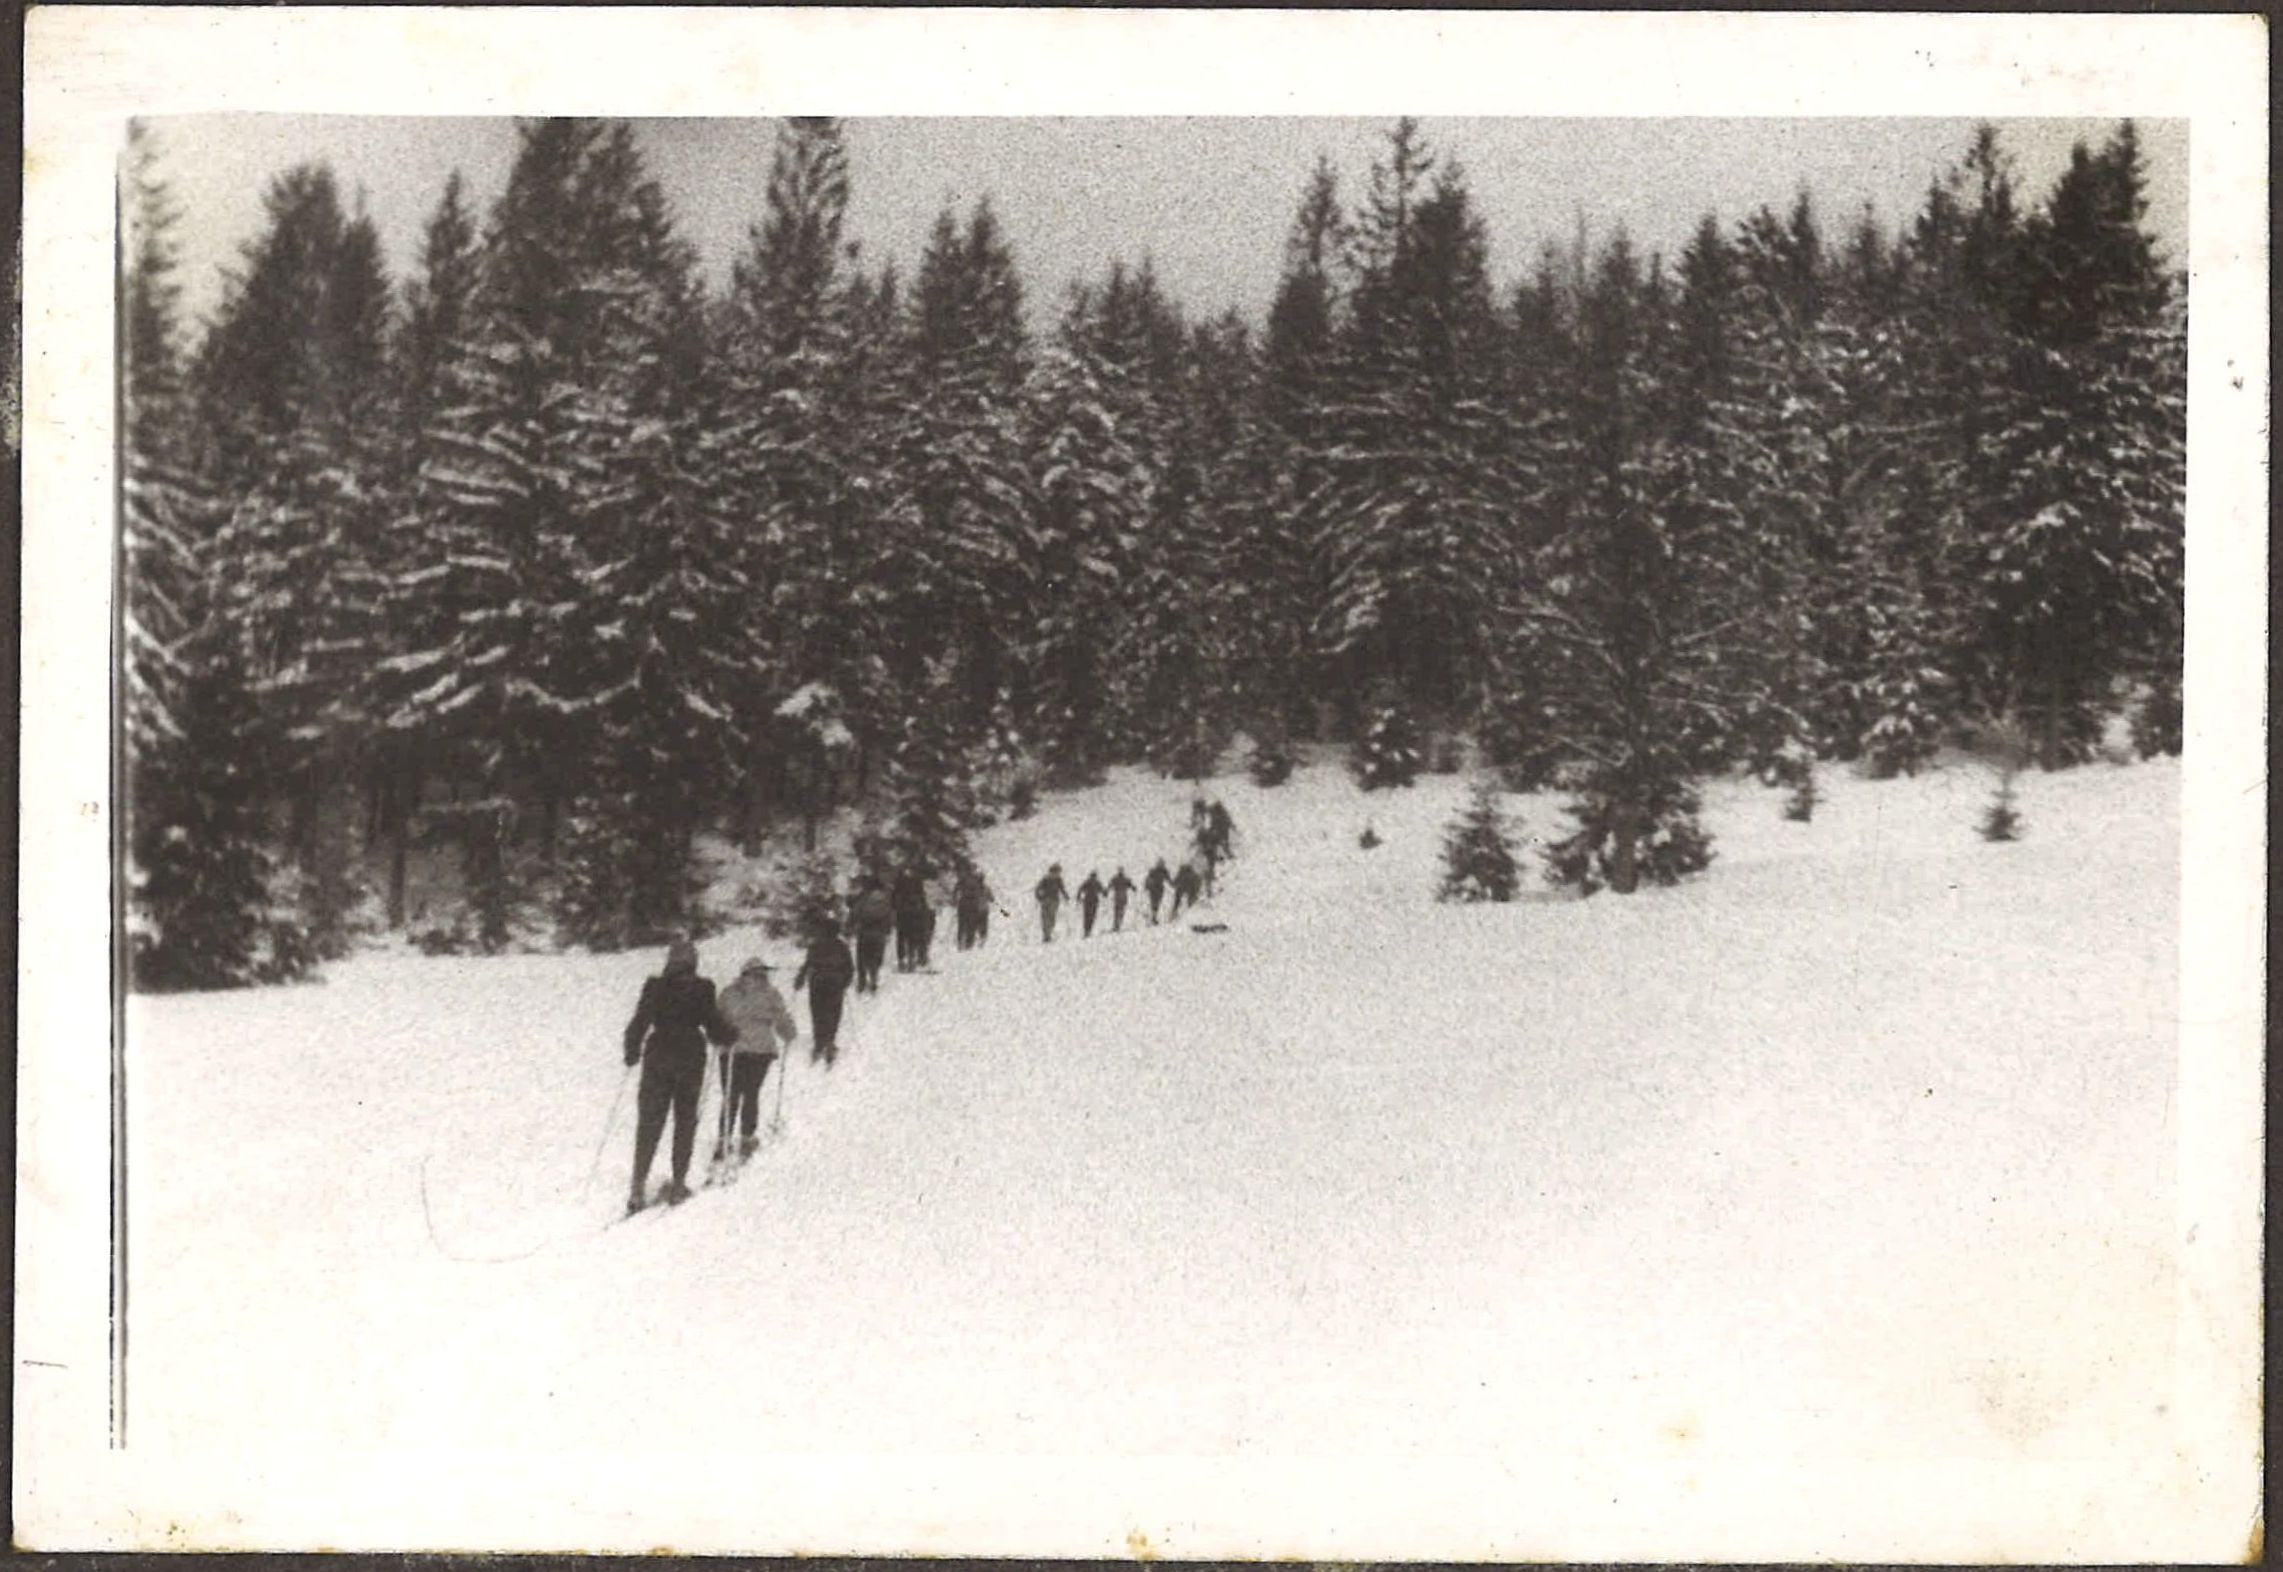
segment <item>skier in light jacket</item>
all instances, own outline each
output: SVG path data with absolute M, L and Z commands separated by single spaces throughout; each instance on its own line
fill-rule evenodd
M 724 1058 L 725 1111 L 715 1161 L 725 1158 L 732 1121 L 738 1126 L 741 1155 L 750 1155 L 757 1145 L 759 1094 L 771 1066 L 797 1036 L 797 1026 L 786 1002 L 773 983 L 771 963 L 757 955 L 746 962 L 739 975 L 720 996 L 721 1011 L 737 1033 L 736 1042 Z

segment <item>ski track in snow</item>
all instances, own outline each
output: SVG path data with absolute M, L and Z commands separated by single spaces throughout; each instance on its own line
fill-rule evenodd
M 318 986 L 130 1001 L 132 1422 L 139 1446 L 244 1453 L 427 1446 L 966 1453 L 1549 1454 L 1688 1447 L 1765 1459 L 2122 1456 L 2152 1433 L 2172 1327 L 2178 776 L 2173 764 L 2097 767 L 2022 782 L 2027 839 L 1993 848 L 1972 834 L 1990 777 L 1962 762 L 1910 782 L 1831 778 L 1813 825 L 1782 822 L 1778 793 L 1733 783 L 1707 793 L 1717 862 L 1681 889 L 1577 900 L 1533 883 L 1517 904 L 1456 909 L 1431 902 L 1442 832 L 1464 799 L 1461 777 L 1365 798 L 1329 763 L 1266 792 L 1235 776 L 1208 783 L 1236 815 L 1239 854 L 1203 915 L 1228 933 L 1150 926 L 1138 896 L 1123 934 L 1078 942 L 1075 905 L 1046 949 L 1027 892 L 1051 859 L 1076 883 L 1185 850 L 1190 786 L 1129 772 L 978 838 L 1003 913 L 979 953 L 939 946 L 937 977 L 885 974 L 880 995 L 852 998 L 837 1068 L 807 1064 L 806 1000 L 779 1135 L 734 1186 L 614 1229 L 632 1140 L 633 1088 L 592 1165 L 620 1075 L 619 1034 L 655 955 L 352 960 Z M 735 932 L 702 945 L 706 973 L 725 981 L 755 946 L 789 962 L 789 947 Z M 1525 837 L 1561 833 L 1556 800 L 1509 798 Z M 709 1084 L 694 1174 L 705 1169 L 717 1089 Z

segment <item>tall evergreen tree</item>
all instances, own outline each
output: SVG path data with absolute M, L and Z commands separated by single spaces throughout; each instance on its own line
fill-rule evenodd
M 747 524 L 737 554 L 757 591 L 745 625 L 756 641 L 751 655 L 770 677 L 730 697 L 759 752 L 748 761 L 747 823 L 759 810 L 758 781 L 772 771 L 791 790 L 775 756 L 793 735 L 774 723 L 774 711 L 790 694 L 819 683 L 841 696 L 862 690 L 861 660 L 878 642 L 865 636 L 855 596 L 862 577 L 861 538 L 872 524 L 860 508 L 865 427 L 850 377 L 867 296 L 863 279 L 843 281 L 843 231 L 849 192 L 845 145 L 837 120 L 794 118 L 780 128 L 764 196 L 764 214 L 733 266 L 721 361 L 724 480 Z
M 265 200 L 267 226 L 252 243 L 208 337 L 200 368 L 205 432 L 225 516 L 213 542 L 217 614 L 226 619 L 258 694 L 257 725 L 240 743 L 290 806 L 287 840 L 300 903 L 320 955 L 340 953 L 353 892 L 353 811 L 345 790 L 356 777 L 369 724 L 364 711 L 366 675 L 381 649 L 376 548 L 386 522 L 389 385 L 385 372 L 390 299 L 376 230 L 364 213 L 344 214 L 330 170 L 302 165 L 273 181 Z
M 158 170 L 159 149 L 147 125 L 132 123 L 123 174 L 122 213 L 127 228 L 122 311 L 123 725 L 126 761 L 128 979 L 141 990 L 221 988 L 290 974 L 299 952 L 281 926 L 272 926 L 264 780 L 244 740 L 260 733 L 253 692 L 227 621 L 214 614 L 205 560 L 213 506 L 194 458 L 197 441 L 179 341 L 177 258 L 172 232 L 179 212 Z
M 131 123 L 122 177 L 122 213 L 128 231 L 122 285 L 121 405 L 125 420 L 122 487 L 123 560 L 122 719 L 129 760 L 148 760 L 162 744 L 181 738 L 178 709 L 184 641 L 196 621 L 200 490 L 192 463 L 190 421 L 180 339 L 178 261 L 173 231 L 181 213 L 158 168 L 159 150 L 154 133 L 140 121 Z
M 1735 594 L 1723 592 L 1730 541 L 1703 507 L 1658 392 L 1661 304 L 1652 280 L 1622 237 L 1604 248 L 1581 301 L 1569 355 L 1571 440 L 1563 445 L 1574 466 L 1557 480 L 1559 530 L 1542 550 L 1525 608 L 1550 667 L 1548 704 L 1561 753 L 1579 764 L 1576 831 L 1549 847 L 1549 876 L 1558 883 L 1630 893 L 1645 879 L 1666 884 L 1707 865 L 1710 841 L 1697 822 L 1693 778 L 1705 762 L 1699 749 L 1734 728 L 1739 702 L 1726 679 Z
M 1393 678 L 1411 703 L 1445 715 L 1469 712 L 1479 697 L 1488 664 L 1482 641 L 1502 586 L 1513 578 L 1512 503 L 1495 315 L 1487 272 L 1487 240 L 1460 170 L 1436 167 L 1410 119 L 1395 126 L 1355 230 L 1355 277 L 1340 357 L 1338 394 L 1327 413 L 1322 482 L 1314 501 L 1328 595 L 1316 621 L 1319 642 L 1345 673 L 1350 692 Z
M 1985 664 L 1985 683 L 2028 720 L 2037 759 L 2047 768 L 2085 756 L 2116 678 L 2168 665 L 2177 621 L 2183 515 L 2184 407 L 2175 321 L 2167 316 L 2168 286 L 2142 224 L 2146 208 L 2138 139 L 2128 122 L 2097 155 L 2081 146 L 2021 241 L 2026 331 L 2013 345 L 1975 531 L 1983 558 L 1975 607 L 1975 652 Z
M 992 207 L 980 201 L 962 228 L 948 210 L 941 214 L 924 252 L 908 305 L 905 352 L 899 359 L 901 409 L 885 448 L 890 479 L 878 564 L 898 635 L 890 664 L 904 703 L 924 686 L 927 661 L 942 654 L 953 660 L 967 717 L 979 723 L 1019 671 L 1019 633 L 1032 600 L 1032 551 L 1025 532 L 1032 514 L 1021 442 L 1021 395 L 1028 352 L 1022 321 L 1022 293 L 1013 255 Z
M 1316 690 L 1313 630 L 1325 598 L 1313 544 L 1315 503 L 1323 478 L 1320 456 L 1330 444 L 1326 418 L 1332 395 L 1341 261 L 1348 245 L 1347 225 L 1331 163 L 1320 157 L 1304 191 L 1286 242 L 1283 269 L 1262 337 L 1254 408 L 1238 410 L 1215 484 L 1215 505 L 1221 512 L 1222 575 L 1243 612 L 1237 624 L 1240 696 L 1248 725 L 1274 742 L 1292 730 L 1313 731 Z
M 480 266 L 476 219 L 466 203 L 464 179 L 455 169 L 424 229 L 419 272 L 407 285 L 394 353 L 397 424 L 392 468 L 387 487 L 391 518 L 378 550 L 379 613 L 388 650 L 367 672 L 366 706 L 375 726 L 372 746 L 376 826 L 387 840 L 386 917 L 392 928 L 405 924 L 410 842 L 426 782 L 448 771 L 453 760 L 421 722 L 421 697 L 443 677 L 454 634 L 449 603 L 441 603 L 435 587 L 450 571 L 442 544 L 431 536 L 435 515 L 421 505 L 420 474 L 437 453 L 429 438 L 460 376 L 459 359 L 468 352 Z

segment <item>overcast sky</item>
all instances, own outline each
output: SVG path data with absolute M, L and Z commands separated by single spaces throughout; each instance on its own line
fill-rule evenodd
M 909 270 L 941 205 L 991 195 L 1013 240 L 1035 312 L 1053 309 L 1071 279 L 1096 273 L 1112 259 L 1150 257 L 1172 295 L 1199 315 L 1234 307 L 1257 319 L 1265 312 L 1279 268 L 1283 237 L 1318 152 L 1331 156 L 1350 201 L 1360 194 L 1387 120 L 1260 118 L 1126 119 L 864 119 L 846 125 L 853 187 L 849 229 L 870 262 L 892 257 Z M 1705 211 L 1731 223 L 1761 204 L 1783 207 L 1804 184 L 1836 232 L 1869 202 L 1890 229 L 1918 207 L 1929 181 L 1961 155 L 1973 129 L 1966 120 L 1426 119 L 1429 144 L 1463 164 L 1492 236 L 1494 274 L 1503 282 L 1523 274 L 1546 239 L 1624 227 L 1642 248 L 1675 252 Z M 351 201 L 361 191 L 400 281 L 415 258 L 420 227 L 455 166 L 485 209 L 503 186 L 517 138 L 511 120 L 230 115 L 157 120 L 164 169 L 182 205 L 186 303 L 194 321 L 220 299 L 222 270 L 261 226 L 261 193 L 270 178 L 301 160 L 330 162 Z M 680 225 L 717 283 L 761 208 L 776 121 L 652 118 L 635 124 Z M 2151 224 L 2171 260 L 2185 260 L 2187 130 L 2184 121 L 2141 125 L 2150 170 Z M 2099 144 L 2111 121 L 2000 121 L 2027 198 L 2041 201 L 2078 138 Z

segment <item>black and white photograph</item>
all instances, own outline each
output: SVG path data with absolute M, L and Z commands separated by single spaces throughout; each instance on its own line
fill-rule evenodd
M 1070 100 L 1130 48 L 1137 71 L 1185 84 L 1215 19 L 596 15 L 642 44 L 550 79 L 536 18 L 46 11 L 53 55 L 241 61 L 252 102 L 179 91 L 82 111 L 85 484 L 27 496 L 27 608 L 45 583 L 87 607 L 43 698 L 27 611 L 25 977 L 70 947 L 78 996 L 27 993 L 19 1170 L 18 1536 L 31 1547 L 1522 1558 L 2235 1559 L 2257 1542 L 2258 918 L 2264 743 L 2265 31 L 2241 18 L 1673 18 L 1713 72 L 1762 51 L 1760 108 L 1611 68 L 1598 109 L 1437 89 L 1455 36 L 1405 18 L 1229 18 L 1232 61 L 1313 36 L 1349 74 L 1246 101 Z M 797 51 L 977 84 L 971 105 L 789 84 Z M 1768 49 L 2020 89 L 1803 90 Z M 2057 102 L 2087 37 L 2177 64 Z M 1517 73 L 1588 34 L 1481 18 Z M 65 838 L 34 856 L 43 703 Z

